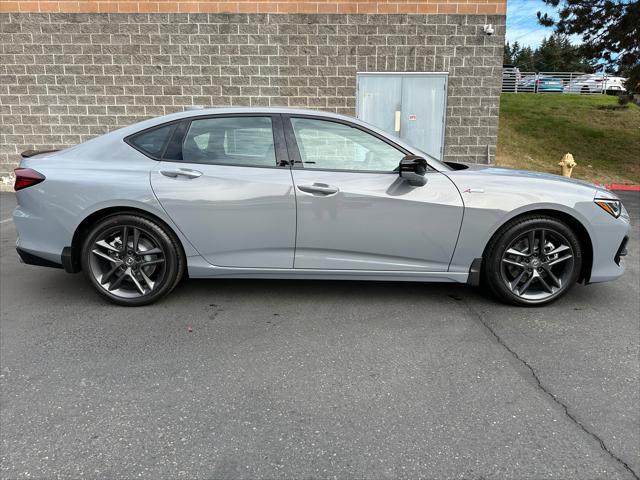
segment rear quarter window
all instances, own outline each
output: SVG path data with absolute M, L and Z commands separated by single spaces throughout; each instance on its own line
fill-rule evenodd
M 175 124 L 170 124 L 147 130 L 129 137 L 127 138 L 127 142 L 132 146 L 142 152 L 154 158 L 160 158 L 162 155 L 175 127 Z

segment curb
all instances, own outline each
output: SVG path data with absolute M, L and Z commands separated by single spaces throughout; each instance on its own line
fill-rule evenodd
M 605 185 L 601 185 L 608 190 L 615 191 L 640 191 L 640 185 L 635 185 L 613 184 L 603 184 Z

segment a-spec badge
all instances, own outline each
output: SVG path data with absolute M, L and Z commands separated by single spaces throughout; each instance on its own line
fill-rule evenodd
M 485 191 L 484 189 L 476 188 L 467 188 L 467 189 L 462 192 L 465 193 L 484 193 Z

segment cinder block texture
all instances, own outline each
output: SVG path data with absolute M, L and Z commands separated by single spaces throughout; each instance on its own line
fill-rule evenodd
M 0 175 L 6 175 L 16 166 L 21 150 L 55 148 L 72 145 L 113 129 L 151 117 L 182 110 L 185 105 L 289 106 L 326 110 L 355 115 L 356 72 L 392 71 L 401 72 L 449 72 L 449 83 L 445 150 L 446 160 L 480 162 L 494 157 L 497 133 L 505 16 L 501 15 L 343 14 L 138 14 L 0 13 Z M 487 37 L 482 30 L 485 23 L 495 24 L 496 34 Z

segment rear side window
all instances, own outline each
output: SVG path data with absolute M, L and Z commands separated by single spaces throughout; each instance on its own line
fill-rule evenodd
M 272 121 L 270 117 L 243 117 L 210 118 L 198 119 L 192 121 L 184 139 L 182 147 L 182 158 L 183 162 L 248 166 L 276 166 L 276 160 Z
M 155 158 L 159 158 L 162 154 L 176 125 L 170 124 L 142 132 L 129 138 L 128 142 L 133 146 L 146 154 Z

